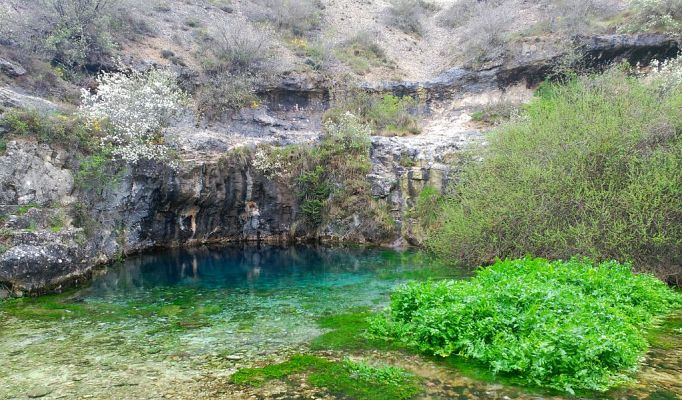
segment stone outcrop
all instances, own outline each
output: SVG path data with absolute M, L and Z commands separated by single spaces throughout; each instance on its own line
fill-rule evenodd
M 502 60 L 481 70 L 457 67 L 446 71 L 431 80 L 420 82 L 386 82 L 375 84 L 364 84 L 365 89 L 377 92 L 390 92 L 400 96 L 409 95 L 426 102 L 455 98 L 465 93 L 478 93 L 507 87 L 522 83 L 530 87 L 539 84 L 555 72 L 567 53 L 553 43 L 547 43 L 540 39 L 535 40 L 529 39 L 522 46 L 521 52 L 509 61 Z M 676 57 L 681 49 L 680 38 L 662 34 L 641 34 L 637 35 L 601 35 L 577 38 L 571 46 L 576 50 L 572 62 L 587 70 L 600 70 L 619 62 L 624 61 L 634 64 L 646 65 L 655 60 L 661 61 Z
M 403 138 L 373 137 L 371 149 L 371 169 L 367 177 L 373 199 L 388 211 L 396 227 L 390 234 L 378 229 L 373 221 L 362 221 L 359 213 L 330 225 L 318 228 L 307 226 L 300 214 L 297 191 L 287 183 L 265 176 L 252 167 L 253 146 L 257 143 L 276 145 L 313 142 L 319 138 L 321 113 L 327 105 L 329 91 L 323 83 L 310 81 L 298 76 L 290 76 L 263 96 L 269 104 L 256 110 L 247 109 L 218 126 L 195 127 L 194 121 L 185 121 L 168 130 L 167 137 L 182 157 L 177 167 L 151 162 L 143 162 L 133 166 L 120 165 L 106 172 L 109 178 L 104 186 L 83 190 L 74 185 L 76 162 L 67 150 L 23 138 L 9 141 L 0 159 L 0 293 L 36 293 L 59 289 L 88 276 L 96 265 L 108 262 L 120 256 L 150 249 L 236 241 L 286 242 L 337 238 L 383 244 L 419 244 L 419 235 L 413 232 L 410 212 L 421 192 L 428 186 L 442 191 L 457 174 L 459 154 L 469 144 L 484 141 L 481 133 L 463 124 L 455 129 Z M 544 79 L 553 69 L 561 55 L 530 48 L 518 61 L 481 70 L 453 69 L 427 82 L 404 82 L 365 86 L 368 90 L 412 95 L 426 104 L 425 113 L 433 116 L 432 104 L 440 100 L 482 95 L 518 83 L 532 85 Z M 620 59 L 642 63 L 668 58 L 680 50 L 678 41 L 662 35 L 605 36 L 582 40 L 583 60 L 591 60 L 590 68 L 598 68 Z M 0 104 L 5 107 L 33 108 L 43 111 L 55 110 L 56 105 L 0 87 Z
M 26 69 L 17 63 L 7 59 L 0 57 L 0 73 L 3 73 L 8 76 L 14 78 L 22 76 L 27 73 Z
M 4 108 L 19 108 L 35 110 L 42 113 L 47 113 L 57 111 L 60 109 L 57 105 L 47 100 L 41 98 L 20 93 L 5 87 L 0 87 L 0 111 Z
M 65 203 L 73 202 L 70 196 L 73 190 L 73 175 L 68 165 L 70 156 L 64 149 L 54 149 L 45 144 L 41 144 L 31 141 L 10 141 L 7 145 L 4 156 L 0 158 L 0 205 L 21 205 L 30 204 L 45 205 L 52 202 Z

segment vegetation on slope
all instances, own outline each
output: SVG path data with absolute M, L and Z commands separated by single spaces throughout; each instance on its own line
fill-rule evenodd
M 679 77 L 680 66 L 677 62 L 646 78 L 637 79 L 619 68 L 599 76 L 573 78 L 565 84 L 547 84 L 540 88 L 538 95 L 526 108 L 522 116 L 492 132 L 487 145 L 474 155 L 479 161 L 470 162 L 448 195 L 442 198 L 428 192 L 418 212 L 426 229 L 426 245 L 443 258 L 478 265 L 492 262 L 495 258 L 520 257 L 530 254 L 555 259 L 580 255 L 602 260 L 632 261 L 637 268 L 654 271 L 664 279 L 678 274 L 682 263 L 682 137 L 682 81 Z
M 371 196 L 371 187 L 366 177 L 372 165 L 369 159 L 371 127 L 352 114 L 346 113 L 333 120 L 328 120 L 324 125 L 324 132 L 319 143 L 313 146 L 305 144 L 278 148 L 263 146 L 258 149 L 254 157 L 253 166 L 262 173 L 268 176 L 298 187 L 300 210 L 308 226 L 317 227 L 328 225 L 337 225 L 342 235 L 350 237 L 356 232 L 361 231 L 378 239 L 384 238 L 395 228 L 393 220 L 388 213 L 387 205 Z M 355 216 L 360 216 L 360 225 L 350 222 Z
M 632 274 L 629 265 L 608 262 L 597 265 L 587 259 L 550 262 L 545 259 L 527 259 L 500 261 L 488 268 L 482 269 L 469 281 L 444 281 L 409 284 L 393 293 L 389 319 L 375 319 L 370 330 L 374 335 L 394 338 L 428 352 L 441 356 L 460 355 L 486 364 L 495 372 L 520 377 L 525 383 L 571 392 L 582 389 L 603 391 L 628 379 L 628 374 L 637 368 L 640 358 L 647 349 L 645 334 L 661 317 L 682 305 L 682 299 L 653 276 Z

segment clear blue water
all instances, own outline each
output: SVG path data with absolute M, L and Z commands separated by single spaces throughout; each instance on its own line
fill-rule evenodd
M 131 257 L 122 264 L 99 271 L 89 285 L 58 295 L 0 302 L 0 399 L 25 399 L 29 395 L 44 394 L 44 399 L 151 399 L 155 398 L 200 399 L 216 398 L 214 388 L 225 391 L 218 398 L 248 398 L 254 394 L 231 392 L 228 377 L 240 367 L 284 360 L 296 353 L 309 351 L 310 343 L 325 331 L 318 323 L 319 317 L 362 309 L 381 310 L 389 303 L 391 290 L 407 280 L 434 277 L 463 278 L 463 272 L 435 264 L 418 253 L 356 247 L 336 248 L 301 246 L 284 248 L 269 246 L 238 246 L 166 251 Z M 369 351 L 351 355 L 407 367 L 430 380 L 424 398 L 502 399 L 506 396 L 517 399 L 560 399 L 564 398 L 471 379 L 445 363 L 405 353 Z M 638 383 L 594 398 L 659 400 L 678 398 L 682 393 L 682 337 L 678 317 L 665 335 L 659 336 L 637 377 Z M 330 356 L 345 357 L 346 352 Z
M 0 305 L 0 399 L 22 397 L 36 386 L 50 388 L 50 396 L 79 397 L 94 392 L 100 398 L 145 398 L 160 387 L 178 387 L 190 390 L 203 374 L 226 373 L 235 367 L 233 359 L 239 358 L 247 362 L 257 359 L 283 357 L 292 352 L 304 351 L 310 341 L 324 332 L 316 323 L 320 316 L 363 308 L 380 309 L 388 303 L 390 290 L 424 266 L 424 258 L 415 253 L 363 248 L 287 247 L 244 247 L 240 246 L 167 251 L 131 257 L 123 264 L 99 272 L 88 286 L 60 295 L 10 301 Z

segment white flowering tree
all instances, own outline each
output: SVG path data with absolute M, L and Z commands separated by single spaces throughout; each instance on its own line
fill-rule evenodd
M 179 111 L 188 98 L 176 83 L 174 74 L 160 70 L 151 70 L 144 73 L 135 71 L 128 73 L 103 73 L 97 78 L 98 88 L 95 94 L 82 88 L 82 100 L 80 112 L 93 125 L 109 124 L 110 128 L 102 141 L 102 145 L 111 145 L 114 155 L 126 161 L 134 163 L 142 159 L 165 160 L 168 154 L 168 149 L 163 142 L 162 130 Z

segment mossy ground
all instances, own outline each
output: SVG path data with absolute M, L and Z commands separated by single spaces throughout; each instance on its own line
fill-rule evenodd
M 270 365 L 260 368 L 249 368 L 241 369 L 231 376 L 232 383 L 243 385 L 259 386 L 272 379 L 285 379 L 292 375 L 305 373 L 307 382 L 314 386 L 327 389 L 330 393 L 360 400 L 392 400 L 409 399 L 414 397 L 421 392 L 420 378 L 402 369 L 388 366 L 374 366 L 366 363 L 348 360 L 340 361 L 334 361 L 312 355 L 297 355 L 283 363 Z

